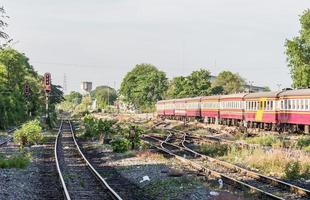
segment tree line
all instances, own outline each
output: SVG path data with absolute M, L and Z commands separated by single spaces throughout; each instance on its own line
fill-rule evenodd
M 37 73 L 34 68 L 29 62 L 29 58 L 22 53 L 10 47 L 10 40 L 8 34 L 4 32 L 4 28 L 8 25 L 5 21 L 6 17 L 4 8 L 0 7 L 0 129 L 4 129 L 13 126 L 17 125 L 32 118 L 43 116 L 45 112 L 45 95 L 43 91 L 43 76 Z M 59 86 L 53 85 L 52 88 L 51 98 L 49 100 L 50 105 L 49 110 L 51 118 L 48 120 L 50 126 L 55 117 L 55 104 L 59 103 L 63 98 L 63 94 Z M 24 88 L 26 84 L 30 86 L 29 95 L 24 95 Z
M 206 69 L 202 69 L 194 71 L 189 76 L 179 76 L 169 80 L 168 79 L 165 72 L 159 70 L 154 66 L 150 64 L 139 64 L 134 67 L 134 69 L 127 73 L 122 82 L 119 92 L 122 100 L 129 103 L 139 110 L 144 111 L 150 111 L 154 108 L 154 104 L 159 100 L 164 99 L 170 99 L 190 97 L 212 95 L 236 93 L 244 91 L 245 83 L 245 79 L 241 77 L 238 73 L 234 73 L 229 71 L 224 71 L 218 74 L 215 80 L 211 82 L 211 76 L 210 71 Z
M 239 74 L 228 71 L 224 71 L 219 74 L 213 82 L 210 81 L 210 72 L 206 69 L 201 69 L 193 72 L 187 76 L 181 76 L 175 77 L 171 80 L 167 79 L 165 72 L 159 70 L 154 66 L 150 64 L 138 64 L 134 69 L 127 73 L 122 82 L 119 93 L 124 101 L 132 105 L 137 109 L 141 111 L 150 111 L 154 108 L 154 104 L 159 100 L 199 96 L 204 95 L 210 95 L 236 93 L 244 91 L 245 81 Z M 287 61 L 293 83 L 292 84 L 293 88 L 310 88 L 310 9 L 306 9 L 300 17 L 301 30 L 299 31 L 299 35 L 290 40 L 288 38 L 285 42 L 285 52 L 287 57 Z M 265 88 L 268 92 L 268 87 Z

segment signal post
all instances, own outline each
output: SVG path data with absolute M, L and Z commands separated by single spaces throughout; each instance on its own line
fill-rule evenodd
M 49 116 L 49 94 L 50 94 L 52 89 L 51 78 L 51 74 L 49 73 L 45 73 L 44 76 L 44 89 L 46 97 L 46 121 L 48 124 Z

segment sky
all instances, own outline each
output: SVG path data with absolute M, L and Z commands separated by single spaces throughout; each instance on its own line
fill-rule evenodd
M 40 74 L 50 71 L 54 84 L 64 85 L 64 75 L 66 75 L 67 91 L 75 90 L 79 92 L 81 81 L 92 81 L 94 86 L 109 85 L 118 89 L 124 76 L 137 64 L 144 63 L 150 63 L 166 73 L 168 78 L 188 75 L 194 70 L 209 69 L 213 76 L 226 69 L 239 74 L 249 82 L 259 86 L 269 86 L 272 90 L 277 89 L 279 84 L 283 87 L 289 87 L 292 81 L 287 67 L 284 44 L 286 39 L 290 39 L 297 35 L 300 28 L 299 17 L 305 9 L 310 8 L 309 0 L 178 0 L 40 0 L 2 0 L 0 3 L 10 17 L 7 31 L 14 40 L 13 47 L 26 54 L 31 63 Z

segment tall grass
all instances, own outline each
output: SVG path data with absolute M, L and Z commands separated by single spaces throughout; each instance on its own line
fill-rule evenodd
M 231 148 L 227 155 L 222 157 L 222 159 L 254 169 L 255 169 L 265 174 L 270 175 L 277 176 L 277 177 L 294 179 L 303 177 L 306 178 L 310 178 L 310 156 L 302 152 L 298 153 L 292 153 L 288 151 L 277 149 L 267 151 L 260 149 L 241 149 Z
M 15 155 L 10 157 L 6 157 L 2 155 L 0 155 L 0 168 L 23 168 L 27 167 L 30 162 L 30 154 L 21 154 L 19 155 Z

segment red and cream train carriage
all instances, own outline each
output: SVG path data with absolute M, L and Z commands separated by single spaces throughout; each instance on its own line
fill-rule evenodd
M 301 89 L 297 90 L 291 90 L 285 91 L 279 94 L 279 106 L 280 110 L 278 115 L 278 119 L 279 123 L 286 125 L 300 125 L 304 126 L 305 132 L 309 132 L 310 116 L 310 89 Z M 298 128 L 300 127 L 296 127 L 294 128 Z
M 201 98 L 201 116 L 204 120 L 205 121 L 209 123 L 218 123 L 219 116 L 220 112 L 220 96 L 218 95 L 214 96 L 205 96 Z
M 238 94 L 224 95 L 220 97 L 220 118 L 223 124 L 229 124 L 227 125 L 233 124 L 231 125 L 236 125 L 244 119 L 243 115 L 244 109 L 244 103 L 243 98 L 248 94 L 246 93 L 240 93 Z
M 310 89 L 300 89 L 298 90 L 291 90 L 275 92 L 246 93 L 218 96 L 210 96 L 180 99 L 159 101 L 156 105 L 157 114 L 160 117 L 183 120 L 191 118 L 202 119 L 209 123 L 219 123 L 231 125 L 236 125 L 241 124 L 240 122 L 249 127 L 274 128 L 277 126 L 292 130 L 303 130 L 307 133 L 309 133 L 310 118 Z
M 188 98 L 186 101 L 186 116 L 189 118 L 197 118 L 201 117 L 201 97 L 197 97 L 193 98 Z
M 251 93 L 245 96 L 244 98 L 245 104 L 244 119 L 247 124 L 249 127 L 253 127 L 253 122 L 256 123 L 255 126 L 258 124 L 260 126 L 267 125 L 271 130 L 272 126 L 274 129 L 277 122 L 278 116 L 278 96 L 281 92 L 276 91 L 278 92 L 267 92 Z

